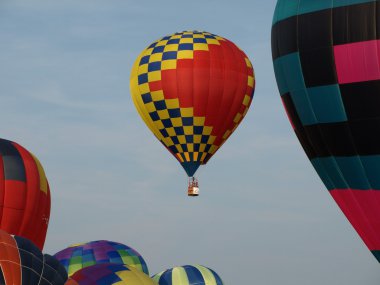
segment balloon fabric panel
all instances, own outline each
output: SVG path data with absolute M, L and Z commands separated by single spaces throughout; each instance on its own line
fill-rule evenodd
M 152 277 L 153 280 L 160 285 L 224 285 L 221 279 L 216 272 L 206 267 L 199 265 L 184 265 L 186 266 L 176 267 L 172 268 L 157 274 Z
M 42 167 L 37 159 L 28 151 L 16 143 L 6 140 L 0 139 L 0 200 L 1 204 L 0 211 L 1 220 L 0 224 L 0 228 L 17 235 L 23 236 L 31 240 L 42 250 L 45 240 L 50 212 L 50 192 L 47 183 L 46 177 Z
M 193 176 L 199 166 L 206 163 L 227 139 L 236 128 L 247 112 L 253 96 L 255 82 L 252 65 L 246 55 L 230 41 L 216 35 L 205 32 L 183 32 L 167 36 L 157 41 L 144 50 L 135 63 L 131 77 L 131 85 L 132 97 L 138 111 L 145 122 L 158 139 L 176 158 L 182 165 L 189 176 Z
M 0 230 L 0 280 L 6 285 L 36 285 L 40 284 L 53 285 L 63 285 L 67 279 L 67 273 L 61 264 L 54 258 L 48 255 L 43 255 L 39 249 L 30 241 L 22 237 L 16 236 L 12 236 L 4 231 Z
M 86 243 L 78 244 L 73 245 L 59 252 L 54 255 L 66 269 L 70 277 L 71 276 L 80 269 L 97 264 L 105 263 L 124 264 L 135 267 L 139 270 L 149 274 L 148 268 L 144 259 L 137 251 L 123 244 L 110 241 L 100 240 L 102 241 L 94 241 Z
M 20 264 L 21 264 L 20 256 L 18 252 L 17 245 L 16 241 L 12 237 L 12 236 L 8 234 L 4 234 L 4 232 L 0 230 L 0 265 L 4 284 L 21 285 L 21 268 Z
M 98 264 L 84 268 L 76 272 L 66 283 L 66 285 L 109 285 L 115 284 L 120 285 L 124 284 L 135 285 L 154 285 L 154 281 L 149 278 L 149 276 L 135 268 L 120 264 L 102 263 L 104 264 Z
M 380 52 L 379 46 L 380 32 L 376 27 L 380 22 L 380 6 L 378 1 L 353 0 L 349 2 L 340 0 L 330 1 L 312 1 L 300 0 L 292 2 L 281 0 L 277 3 L 272 30 L 272 50 L 276 77 L 282 100 L 294 130 L 312 164 L 334 199 L 365 243 L 380 262 L 380 178 L 380 137 L 376 134 L 380 132 Z

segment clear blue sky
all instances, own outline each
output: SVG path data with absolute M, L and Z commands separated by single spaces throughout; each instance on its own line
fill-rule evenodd
M 275 0 L 203 1 L 199 0 L 189 1 L 63 0 L 59 1 L 37 0 L 0 0 L 0 131 L 1 137 L 19 142 L 39 157 L 46 171 L 52 190 L 52 211 L 45 252 L 54 253 L 73 243 L 102 239 L 107 239 L 127 244 L 138 250 L 145 258 L 152 274 L 173 266 L 196 263 L 211 267 L 218 272 L 226 284 L 307 285 L 334 284 L 356 285 L 363 284 L 376 285 L 380 279 L 379 266 L 333 201 L 303 152 L 288 122 L 278 94 L 272 66 L 270 47 L 270 31 Z M 257 82 L 254 101 L 244 121 L 231 138 L 200 172 L 201 196 L 195 200 L 186 196 L 186 175 L 178 163 L 149 132 L 135 110 L 129 94 L 129 76 L 133 61 L 142 49 L 161 36 L 188 29 L 205 30 L 225 37 L 233 41 L 245 51 L 254 64 Z

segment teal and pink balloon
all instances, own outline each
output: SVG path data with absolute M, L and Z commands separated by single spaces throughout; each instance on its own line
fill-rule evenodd
M 379 1 L 368 0 L 330 1 L 314 0 L 278 0 L 274 16 L 272 30 L 272 49 L 274 68 L 281 98 L 292 126 L 308 158 L 333 198 L 369 249 L 380 263 L 380 98 L 380 24 Z

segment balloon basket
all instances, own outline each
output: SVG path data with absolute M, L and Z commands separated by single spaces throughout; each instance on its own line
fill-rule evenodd
M 188 196 L 195 197 L 195 196 L 199 196 L 199 188 L 198 181 L 195 177 L 191 177 L 190 179 L 189 177 L 188 192 Z

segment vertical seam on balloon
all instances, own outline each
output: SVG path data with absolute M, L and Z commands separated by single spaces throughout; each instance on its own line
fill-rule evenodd
M 208 49 L 208 54 L 207 52 L 209 68 L 208 69 L 208 78 L 209 82 L 208 87 L 208 91 L 205 109 L 206 112 L 205 117 L 209 114 L 207 113 L 209 105 L 210 102 L 209 102 L 211 94 L 211 83 L 210 85 L 211 79 L 211 51 L 209 46 Z M 202 156 L 200 156 L 200 160 L 202 158 L 203 154 L 204 152 L 205 154 L 205 149 L 202 153 Z M 201 164 L 204 164 L 204 158 L 201 162 Z M 205 122 L 204 125 L 206 125 L 206 118 L 205 118 Z
M 349 190 L 347 191 L 352 200 L 355 204 L 357 208 L 361 212 L 362 216 L 370 228 L 369 230 L 373 233 L 372 236 L 376 237 L 375 231 L 372 225 L 369 221 L 367 216 L 360 204 L 355 197 L 355 196 L 352 191 L 352 189 L 349 185 L 341 170 L 339 166 L 338 167 L 339 172 L 344 180 L 343 180 L 348 187 Z M 365 174 L 365 171 L 360 158 L 356 149 L 356 145 L 354 140 L 352 136 L 351 129 L 349 133 L 351 140 L 351 142 L 354 148 L 355 148 L 356 156 L 360 162 L 360 166 L 363 170 Z M 349 219 L 347 215 L 343 212 L 348 220 L 351 221 L 358 221 L 356 222 L 356 226 L 357 227 L 352 226 L 356 229 L 357 228 L 355 227 L 362 228 L 361 222 L 360 224 L 357 219 L 355 215 L 351 215 Z M 346 209 L 348 208 L 347 204 L 345 199 L 341 199 L 340 202 L 344 204 Z M 346 15 L 346 19 L 350 18 L 349 17 L 348 12 L 349 11 L 346 7 L 345 11 Z M 370 237 L 363 236 L 363 241 L 367 244 L 365 241 Z M 338 78 L 338 77 L 335 64 L 334 63 L 336 78 Z M 336 159 L 333 155 L 332 157 L 336 163 L 337 163 Z M 368 179 L 365 177 L 367 181 L 369 186 L 370 186 Z M 343 208 L 336 202 L 341 209 Z M 333 56 L 335 57 L 335 55 L 333 52 Z M 347 31 L 349 30 L 347 26 Z M 342 99 L 341 97 L 342 101 L 343 103 L 343 97 Z M 348 129 L 349 127 L 349 122 L 348 124 Z M 346 35 L 349 36 L 349 33 Z M 332 24 L 333 26 L 333 22 L 332 20 Z M 342 96 L 341 92 L 340 95 Z M 348 117 L 347 120 L 348 122 Z
M 336 159 L 332 154 L 329 149 L 322 131 L 321 130 L 319 126 L 318 127 L 318 131 L 321 138 L 323 142 L 325 147 L 329 153 L 330 154 L 330 158 L 334 161 L 334 166 L 333 166 L 336 170 L 344 184 L 349 188 L 349 184 L 347 183 L 346 179 L 343 174 L 338 163 L 337 163 Z M 333 52 L 333 11 L 331 7 L 330 11 L 331 13 L 331 23 L 330 27 L 331 37 L 331 47 Z M 324 164 L 322 163 L 321 165 L 332 184 L 334 188 L 334 189 L 338 187 L 337 186 L 334 181 L 330 176 L 328 171 L 325 168 Z M 311 107 L 315 118 L 318 124 L 321 122 L 318 122 L 317 118 L 313 109 L 313 106 L 309 100 L 309 102 Z M 333 62 L 332 62 L 334 66 L 335 69 L 335 63 Z M 334 5 L 333 0 L 332 2 L 332 6 Z M 307 88 L 305 91 L 307 92 Z M 333 55 L 333 53 L 332 52 L 332 57 Z
M 194 265 L 195 268 L 199 271 L 202 276 L 204 281 L 204 285 L 217 285 L 217 282 L 215 277 L 213 273 L 206 267 L 199 265 Z
M 41 200 L 43 196 L 41 194 L 39 190 L 38 193 L 38 198 L 36 203 L 37 203 L 36 207 L 38 210 L 37 209 L 37 214 L 41 214 L 39 213 L 42 206 L 44 210 L 46 206 L 46 205 L 41 205 Z M 35 232 L 34 237 L 36 239 L 38 239 L 40 236 L 42 229 L 43 223 L 38 223 L 38 227 Z M 39 188 L 41 187 L 40 182 L 40 175 L 42 175 L 38 172 L 39 179 L 38 180 L 38 184 Z M 36 167 L 38 167 L 36 161 L 33 161 Z M 42 219 L 42 215 L 37 215 L 40 216 Z M 45 212 L 41 210 L 41 213 Z M 43 244 L 40 246 L 42 247 L 44 243 L 43 241 Z
M 175 76 L 176 91 L 176 95 L 177 95 L 180 112 L 180 117 L 182 121 L 182 117 L 181 108 L 182 110 L 181 101 L 181 97 L 182 97 L 179 91 L 178 76 L 178 57 L 177 55 L 176 62 L 176 68 L 173 70 L 175 70 L 176 78 Z M 184 158 L 184 153 L 185 151 L 182 149 L 182 155 L 181 153 L 177 147 L 176 146 L 178 155 L 183 157 Z M 179 159 L 175 154 L 174 156 L 178 161 L 181 165 L 182 165 Z M 175 132 L 176 137 L 178 137 L 177 132 Z M 185 163 L 186 159 L 184 159 L 184 161 Z M 181 145 L 180 142 L 179 145 Z M 177 53 L 178 55 L 178 50 Z M 180 147 L 182 148 L 182 146 Z
M 341 180 L 344 182 L 345 186 L 347 189 L 351 189 L 343 174 L 341 170 L 341 168 L 337 162 L 336 158 L 330 153 L 331 158 L 334 162 L 334 167 L 339 175 Z M 333 11 L 331 14 L 331 24 L 332 44 L 333 49 L 334 47 L 334 43 L 333 38 L 334 40 L 333 33 L 334 29 L 333 28 Z M 334 189 L 337 189 L 337 185 L 335 185 L 334 181 L 330 176 L 328 171 L 322 166 L 324 170 L 330 179 Z M 340 202 L 344 204 L 344 208 L 341 207 L 335 199 L 334 200 L 338 206 L 338 207 L 342 209 L 340 210 L 347 209 L 347 204 L 346 202 L 341 200 Z M 338 77 L 335 62 L 335 55 L 333 52 L 332 56 L 334 57 L 334 66 L 336 77 L 337 79 Z M 342 105 L 343 103 L 342 94 L 339 92 L 341 97 Z M 348 219 L 347 215 L 343 212 L 343 213 L 346 217 Z M 338 87 L 340 91 L 339 83 L 338 81 Z M 333 8 L 334 6 L 334 0 L 333 1 Z M 353 196 L 351 192 L 350 191 L 351 196 Z M 353 219 L 356 220 L 356 217 Z M 343 104 L 343 107 L 345 110 L 344 106 Z
M 324 144 L 330 155 L 330 157 L 334 162 L 334 167 L 339 175 L 341 180 L 342 180 L 347 188 L 349 188 L 349 185 L 344 176 L 336 159 L 331 153 L 328 148 L 326 142 L 323 138 L 324 138 L 322 131 L 321 131 L 319 126 L 318 125 L 318 130 L 320 135 L 323 140 Z M 331 34 L 332 40 L 331 38 L 332 50 L 334 45 L 333 38 L 333 10 L 331 10 L 331 24 L 330 26 Z M 322 167 L 330 180 L 332 185 L 333 185 L 334 189 L 338 187 L 337 186 L 334 181 L 329 174 L 329 170 L 328 172 L 322 162 Z M 335 75 L 337 79 L 337 77 L 336 70 L 335 71 Z M 335 62 L 333 62 L 334 64 L 334 69 L 336 69 L 335 66 Z M 334 2 L 332 2 L 333 7 L 334 6 Z M 334 56 L 334 53 L 332 53 L 332 56 Z M 340 96 L 341 96 L 340 90 L 339 92 Z
M 51 193 L 49 184 L 47 180 L 46 179 L 47 187 L 47 195 L 46 197 L 47 201 L 48 202 L 44 203 L 44 210 L 42 213 L 42 217 L 47 220 L 43 220 L 46 224 L 46 228 L 43 222 L 42 224 L 41 222 L 41 226 L 43 230 L 40 230 L 39 233 L 38 239 L 40 239 L 41 234 L 44 235 L 45 235 L 45 239 L 43 240 L 43 244 L 40 246 L 43 247 L 43 245 L 44 245 L 47 233 L 49 223 L 51 207 L 51 201 L 52 201 L 51 197 Z M 41 201 L 38 202 L 41 203 Z M 42 195 L 41 197 L 43 197 Z
M 14 236 L 11 236 L 11 237 L 14 242 L 15 247 L 16 245 L 16 251 L 18 255 L 18 259 L 20 264 L 19 263 L 20 267 L 19 269 L 20 275 L 20 285 L 23 285 L 23 281 L 22 266 L 22 261 L 21 257 L 20 248 L 19 249 L 18 244 Z
M 380 236 L 378 235 L 376 235 L 376 231 L 372 224 L 372 223 L 369 222 L 368 215 L 363 209 L 363 208 L 360 203 L 357 202 L 354 195 L 353 196 L 353 197 L 357 203 L 361 210 L 361 211 L 366 218 L 368 224 L 372 229 L 375 234 L 373 236 L 375 239 L 373 243 L 376 244 L 380 244 Z M 373 188 L 368 178 L 368 176 L 365 168 L 362 161 L 362 158 L 359 154 L 358 156 L 358 160 L 360 161 L 360 165 L 362 169 L 364 174 L 365 174 L 364 177 L 367 181 L 368 185 L 370 186 L 370 189 L 374 189 Z M 375 8 L 375 23 L 377 18 L 376 16 L 377 10 L 376 2 L 374 2 Z M 380 204 L 379 199 L 376 198 L 376 201 L 379 206 Z M 375 38 L 377 33 L 376 28 L 376 23 L 375 26 Z M 375 41 L 376 43 L 376 47 L 377 45 L 377 41 Z M 365 52 L 364 50 L 363 53 Z M 373 190 L 368 190 L 371 191 Z
M 44 273 L 45 263 L 45 257 L 42 253 L 42 268 L 40 277 L 39 281 L 37 285 L 40 285 L 41 281 L 43 277 L 42 277 Z M 49 280 L 48 282 L 50 283 Z
M 218 131 L 216 134 L 216 140 L 220 140 L 220 144 L 217 146 L 217 150 L 214 151 L 216 151 L 219 149 L 224 142 L 223 135 L 224 135 L 223 130 L 224 125 L 223 120 L 227 118 L 227 116 L 223 113 L 223 109 L 221 108 L 223 105 L 224 100 L 227 94 L 226 93 L 227 88 L 226 87 L 226 81 L 227 83 L 226 76 L 226 72 L 225 61 L 227 58 L 226 54 L 227 45 L 230 52 L 231 50 L 228 40 L 223 45 L 221 43 L 223 59 L 223 71 L 224 77 L 223 75 L 224 80 L 223 81 L 224 85 L 222 97 L 220 101 L 221 101 L 221 103 L 218 114 L 218 119 L 216 125 L 217 127 L 218 125 Z M 234 81 L 234 91 L 233 93 L 235 94 L 237 87 L 236 81 Z M 212 155 L 208 157 L 207 161 L 210 159 L 213 154 L 210 154 Z
M 3 167 L 2 166 L 3 174 L 3 180 L 2 182 L 3 186 L 2 209 L 2 213 L 0 217 L 0 225 L 2 228 L 4 214 L 5 202 L 6 183 L 5 182 L 5 169 L 3 156 L 1 154 L 1 158 L 0 163 L 2 163 Z
M 193 45 L 193 57 L 191 61 L 192 63 L 192 67 L 191 90 L 191 100 L 192 100 L 191 104 L 193 111 L 193 115 L 192 134 L 193 140 L 191 143 L 187 143 L 187 139 L 186 142 L 190 158 L 190 161 L 194 163 L 194 123 L 196 115 L 195 116 L 195 111 L 196 105 L 195 107 L 194 92 L 194 75 L 195 71 L 194 68 L 195 68 L 194 64 L 195 54 L 195 49 Z M 193 151 L 189 151 L 189 145 L 193 145 L 192 146 Z M 193 177 L 195 174 L 194 172 Z
M 378 5 L 377 3 L 379 2 L 375 2 L 375 22 L 376 20 L 375 29 L 375 38 L 377 38 L 377 34 L 378 32 L 377 27 L 378 11 Z M 378 67 L 379 65 L 379 51 L 378 42 L 376 39 L 376 47 L 378 59 Z M 380 200 L 378 196 L 376 196 L 376 200 L 379 207 L 380 209 Z M 380 245 L 380 237 L 378 237 L 378 241 Z
M 162 276 L 165 271 L 162 271 L 152 277 L 152 279 L 155 283 L 159 284 L 159 282 Z
M 207 55 L 208 59 L 208 75 L 209 73 L 208 80 L 208 89 L 205 107 L 205 120 L 203 126 L 204 128 L 206 125 L 206 120 L 209 114 L 208 115 L 208 110 L 209 102 L 211 94 L 211 88 L 210 84 L 211 80 L 211 52 L 209 46 L 208 49 Z M 199 153 L 199 161 L 201 165 L 204 165 L 204 159 L 201 161 L 204 151 L 203 151 L 201 156 Z M 200 167 L 200 169 L 198 169 L 198 177 L 203 168 Z
M 332 156 L 327 144 L 324 136 L 323 133 L 320 128 L 318 124 L 317 126 L 318 132 L 323 142 L 324 146 L 329 153 L 332 160 L 334 160 L 336 167 L 336 169 L 345 185 L 348 186 L 348 184 L 342 173 L 334 156 Z M 296 35 L 297 42 L 297 49 L 300 57 L 299 40 L 299 20 L 300 4 L 302 0 L 299 0 L 299 3 L 297 13 L 297 26 L 296 24 L 297 30 L 296 29 L 297 37 Z M 318 122 L 316 117 L 315 114 L 313 106 L 310 101 L 309 98 L 308 93 L 306 85 L 304 90 L 306 94 L 306 98 L 308 102 L 310 107 L 310 111 L 311 111 L 316 121 Z M 324 170 L 326 174 L 329 178 L 335 189 L 337 187 L 336 186 L 333 179 L 331 179 L 331 178 L 328 171 L 327 172 L 323 163 L 321 163 L 321 166 Z M 310 141 L 310 137 L 306 134 L 307 139 Z M 302 71 L 302 63 L 300 59 L 300 65 Z M 304 127 L 303 123 L 301 127 Z M 312 142 L 310 146 L 313 146 Z M 331 24 L 332 26 L 332 21 Z M 304 82 L 304 77 L 303 80 Z
M 35 243 L 37 243 L 37 237 L 39 230 L 36 229 L 35 231 L 29 233 L 27 230 L 25 234 L 25 226 L 26 228 L 28 227 L 24 224 L 27 224 L 26 217 L 26 207 L 28 199 L 28 195 L 31 190 L 30 191 L 28 183 L 29 177 L 29 173 L 25 164 L 26 157 L 24 157 L 19 149 L 19 148 L 23 148 L 21 146 L 14 142 L 14 146 L 21 158 L 23 164 L 25 175 L 25 197 L 26 195 L 25 201 L 23 206 L 23 210 L 21 222 L 20 226 L 19 231 L 18 230 L 20 236 L 24 236 L 27 232 L 28 238 L 34 242 Z M 39 197 L 40 194 L 40 179 L 37 179 L 37 190 L 36 192 Z M 37 209 L 39 208 L 39 205 L 35 205 L 34 208 Z M 33 164 L 34 163 L 35 164 L 35 162 L 32 157 Z M 34 225 L 38 225 L 41 223 L 37 223 Z M 36 164 L 36 168 L 37 170 L 37 168 Z
M 301 1 L 303 0 L 298 0 L 298 4 L 296 16 L 296 30 L 297 50 L 299 58 L 300 59 L 300 55 L 299 42 L 299 17 Z M 345 183 L 347 185 L 348 185 L 342 174 L 340 169 L 334 157 L 332 156 L 330 151 L 328 150 L 327 145 L 322 132 L 321 131 L 319 126 L 317 126 L 318 132 L 324 144 L 325 148 L 329 151 L 331 159 L 333 159 L 336 165 L 337 165 L 336 169 L 338 174 L 340 174 L 341 178 Z M 305 87 L 306 98 L 309 104 L 311 112 L 312 112 L 315 119 L 317 120 L 313 107 L 308 97 L 309 97 L 308 94 L 306 86 Z M 320 163 L 321 166 L 331 182 L 334 188 L 336 188 L 334 181 L 330 176 L 328 170 L 327 172 L 323 163 Z M 305 133 L 306 137 L 310 143 L 310 137 Z M 302 64 L 301 60 L 300 60 L 300 65 L 302 71 Z M 309 144 L 315 149 L 314 148 L 312 143 Z M 302 123 L 302 128 L 304 128 L 304 126 Z M 302 76 L 303 78 L 303 74 L 301 72 Z M 304 77 L 303 80 L 304 82 Z
M 135 275 L 136 278 L 140 281 L 141 281 L 142 284 L 145 285 L 145 277 L 144 280 L 140 274 L 136 274 L 137 270 L 138 269 L 132 268 L 132 269 L 126 265 L 123 266 L 125 267 L 130 271 L 131 271 L 132 274 Z
M 210 116 L 209 111 L 209 107 L 210 103 L 209 102 L 212 92 L 210 84 L 209 83 L 208 94 L 205 123 L 204 125 L 206 126 L 206 122 L 208 117 L 213 121 L 213 124 L 210 124 L 210 125 L 214 131 L 217 126 L 216 121 L 218 116 L 214 117 Z M 221 64 L 217 66 L 222 68 L 220 68 L 222 75 L 222 80 L 224 84 L 225 80 L 224 63 L 223 58 L 217 58 L 217 59 Z M 208 55 L 209 57 L 209 67 L 210 65 L 209 72 L 209 82 L 211 82 L 212 71 L 211 68 L 211 59 L 212 61 L 211 54 L 211 49 L 210 51 L 211 44 L 207 43 L 209 51 Z M 207 152 L 205 149 L 202 156 L 205 155 L 205 157 L 202 162 L 202 166 L 203 165 L 207 164 L 208 160 L 206 157 L 207 156 Z M 219 52 L 214 54 L 219 57 L 221 53 Z M 211 109 L 217 107 L 215 106 L 211 106 Z M 223 101 L 221 100 L 217 100 L 218 103 Z M 221 51 L 221 45 L 219 45 Z M 215 49 L 219 49 L 216 46 Z M 212 136 L 212 133 L 208 136 Z M 220 107 L 220 104 L 217 106 Z M 224 89 L 223 87 L 223 91 L 224 93 Z M 222 95 L 223 97 L 223 92 Z
M 223 281 L 220 277 L 215 271 L 210 268 L 207 268 L 210 270 L 214 277 L 216 281 L 216 285 L 223 285 L 224 283 Z M 220 284 L 219 282 L 220 280 Z
M 219 129 L 220 121 L 221 121 L 220 117 L 221 112 L 223 111 L 221 107 L 222 107 L 224 96 L 225 98 L 226 88 L 226 71 L 225 60 L 226 58 L 224 53 L 224 49 L 222 45 L 220 45 L 221 51 L 221 58 L 223 79 L 223 90 L 222 95 L 219 101 L 220 102 L 219 106 L 218 115 L 216 116 L 216 120 L 213 127 Z M 220 130 L 218 130 L 219 132 L 215 134 L 216 138 L 217 141 L 219 137 Z M 206 158 L 206 163 L 208 162 L 209 158 Z
M 228 128 L 229 124 L 228 120 L 226 120 L 227 121 L 223 123 L 223 126 L 221 130 L 222 141 L 221 143 L 215 152 L 226 142 L 228 138 L 234 132 L 233 128 L 229 131 L 231 131 L 229 135 L 225 138 L 223 138 L 225 132 L 229 130 Z M 232 106 L 234 106 L 235 100 L 236 102 L 238 98 L 237 93 L 239 90 L 237 83 L 236 84 L 237 80 L 235 82 L 235 86 L 234 95 L 232 99 L 231 106 L 231 107 L 228 112 L 226 118 L 227 119 L 234 113 L 236 113 L 237 114 L 240 110 L 237 110 L 237 113 L 236 112 L 236 110 L 232 110 Z M 237 57 L 236 50 L 229 46 L 233 44 L 229 41 L 228 44 L 229 48 L 232 53 L 234 58 L 234 62 L 238 62 L 239 58 Z M 248 72 L 246 74 L 247 80 L 249 75 Z M 235 47 L 239 50 L 240 50 L 236 45 Z M 237 72 L 237 77 L 238 79 L 239 75 Z M 247 67 L 245 64 L 246 71 L 247 71 Z M 233 121 L 234 117 L 233 119 L 232 117 L 232 123 Z M 244 96 L 245 98 L 245 93 Z
M 360 165 L 362 169 L 368 184 L 370 188 L 370 189 L 374 189 L 374 188 L 368 178 L 368 174 L 365 168 L 362 160 L 362 156 L 358 154 L 358 158 L 360 162 Z M 374 2 L 375 7 L 374 12 L 374 19 L 375 23 L 374 27 L 375 39 L 376 37 L 376 21 L 377 17 L 376 12 L 376 2 Z M 376 51 L 378 50 L 377 48 L 378 44 L 377 41 L 375 41 L 376 45 Z M 363 50 L 364 56 L 365 58 L 365 50 Z M 365 66 L 366 64 L 366 60 L 364 60 Z M 376 54 L 378 58 L 378 53 L 376 53 Z M 377 62 L 379 62 L 378 59 L 377 57 Z M 366 67 L 365 70 L 367 70 Z M 377 238 L 380 239 L 380 237 Z
M 144 116 L 140 115 L 143 119 L 144 123 L 145 122 L 144 118 L 145 116 L 143 115 L 146 115 L 146 119 L 148 127 L 152 131 L 154 136 L 161 142 L 161 138 L 157 136 L 160 132 L 158 128 L 150 117 L 149 113 L 142 102 L 142 97 L 141 99 L 142 92 L 138 83 L 138 75 L 140 67 L 140 62 L 139 62 L 144 55 L 145 57 L 145 55 L 147 48 L 138 56 L 136 60 L 135 81 L 136 86 L 139 94 L 136 94 L 136 99 L 134 95 L 133 97 L 133 101 L 135 101 L 139 113 L 144 114 L 142 115 Z M 149 91 L 150 93 L 150 89 L 149 87 Z M 132 94 L 133 96 L 133 91 Z

